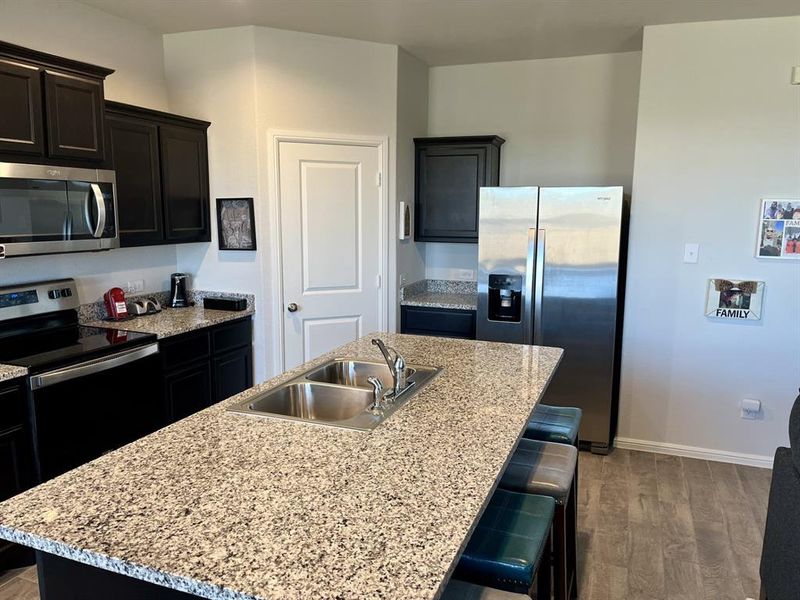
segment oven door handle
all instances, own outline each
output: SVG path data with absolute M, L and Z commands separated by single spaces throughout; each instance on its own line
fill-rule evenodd
M 158 344 L 154 343 L 143 347 L 130 350 L 112 356 L 89 361 L 68 367 L 36 375 L 30 377 L 30 386 L 33 391 L 85 376 L 98 373 L 124 365 L 158 353 Z

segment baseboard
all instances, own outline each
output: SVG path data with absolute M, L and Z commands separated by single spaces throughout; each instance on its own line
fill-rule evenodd
M 615 441 L 615 447 L 623 449 L 657 453 L 713 461 L 737 464 L 771 469 L 773 464 L 773 458 L 768 456 L 740 453 L 690 446 L 669 443 L 648 441 L 621 437 L 617 437 Z

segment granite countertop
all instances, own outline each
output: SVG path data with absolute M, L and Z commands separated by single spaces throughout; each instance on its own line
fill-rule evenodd
M 133 319 L 117 322 L 106 321 L 101 319 L 82 322 L 83 325 L 101 328 L 119 329 L 139 332 L 156 334 L 159 339 L 184 333 L 252 315 L 254 311 L 250 308 L 243 311 L 233 311 L 205 309 L 201 306 L 182 308 L 163 308 L 160 313 L 138 316 Z
M 394 334 L 379 334 L 411 363 L 440 365 L 445 371 L 371 433 L 281 420 L 253 418 L 226 412 L 227 408 L 334 356 L 377 358 L 368 336 L 220 403 L 0 504 L 0 537 L 67 558 L 212 599 L 273 600 L 344 599 L 429 600 L 437 598 L 561 357 L 561 349 Z
M 477 286 L 475 282 L 440 280 L 432 280 L 428 279 L 413 283 L 401 289 L 400 305 L 450 309 L 477 310 Z
M 10 380 L 15 378 L 25 376 L 27 373 L 27 368 L 13 365 L 0 364 L 0 381 Z

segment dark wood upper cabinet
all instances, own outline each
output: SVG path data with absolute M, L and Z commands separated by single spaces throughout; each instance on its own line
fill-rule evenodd
M 193 128 L 178 126 L 165 126 L 160 129 L 161 170 L 165 217 L 166 237 L 168 241 L 206 241 L 210 240 L 209 215 L 208 168 L 206 133 Z
M 210 240 L 209 183 L 206 132 L 209 122 L 110 101 L 106 105 L 106 117 L 111 149 L 111 167 L 116 171 L 116 179 L 121 246 L 135 246 L 206 241 Z
M 136 246 L 158 244 L 165 240 L 164 234 L 159 154 L 158 126 L 152 122 L 110 114 L 107 118 L 107 126 L 110 140 L 111 160 L 116 172 L 116 191 L 120 238 L 121 246 Z
M 104 102 L 102 81 L 49 71 L 44 72 L 48 141 L 48 153 L 51 158 L 78 159 L 100 161 L 104 160 Z
M 0 161 L 18 162 L 23 161 L 66 166 L 102 163 L 105 159 L 104 144 L 104 80 L 113 70 L 5 43 L 0 41 Z
M 471 137 L 415 138 L 415 240 L 422 241 L 477 243 L 479 222 L 478 208 L 479 188 L 483 186 L 495 186 L 499 184 L 500 147 L 505 140 L 497 136 L 469 136 Z
M 44 152 L 44 143 L 42 113 L 41 70 L 37 67 L 0 59 L 0 153 L 15 153 L 33 156 L 42 156 Z

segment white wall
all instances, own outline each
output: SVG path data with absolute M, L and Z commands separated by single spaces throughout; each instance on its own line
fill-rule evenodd
M 414 207 L 414 137 L 423 137 L 427 134 L 428 118 L 428 66 L 420 60 L 403 50 L 398 48 L 397 83 L 397 104 L 396 167 L 393 171 L 397 202 L 405 202 L 411 209 L 411 236 L 404 240 L 397 240 L 395 261 L 390 259 L 390 265 L 396 265 L 396 270 L 391 280 L 390 297 L 395 297 L 402 276 L 409 283 L 425 278 L 425 243 L 415 243 L 413 239 Z M 393 319 L 390 323 L 390 330 L 399 325 L 400 304 L 396 302 L 396 309 L 392 314 Z M 397 209 L 394 229 L 398 232 L 403 215 Z
M 106 98 L 163 110 L 167 109 L 167 96 L 164 73 L 161 35 L 136 24 L 69 0 L 0 0 L 0 39 L 35 49 L 112 68 L 117 71 L 106 80 Z M 0 262 L 0 284 L 59 277 L 76 276 L 82 302 L 95 301 L 110 287 L 132 280 L 144 279 L 146 292 L 167 289 L 169 274 L 176 269 L 176 251 L 174 245 L 139 249 L 127 249 L 100 253 L 14 258 Z
M 787 416 L 800 383 L 800 262 L 774 261 L 754 258 L 759 198 L 800 197 L 800 87 L 789 86 L 790 68 L 800 63 L 800 17 L 657 26 L 645 28 L 634 177 L 624 344 L 620 437 L 771 457 L 777 445 L 787 442 Z M 753 279 L 766 281 L 765 307 L 761 323 L 718 323 L 703 316 L 707 278 L 715 277 Z M 763 421 L 740 420 L 738 403 L 744 398 L 759 398 L 766 408 Z M 687 242 L 700 242 L 699 264 L 682 264 L 683 246 Z
M 507 139 L 501 150 L 501 185 L 623 185 L 627 193 L 631 190 L 641 52 L 626 53 L 430 68 L 429 135 L 497 134 Z M 457 279 L 459 269 L 477 269 L 477 245 L 451 244 L 427 244 L 426 261 L 429 277 Z
M 268 130 L 283 130 L 336 134 L 389 136 L 389 154 L 393 156 L 396 124 L 397 47 L 259 27 L 247 27 L 166 35 L 164 45 L 171 109 L 210 120 L 209 145 L 212 209 L 215 197 L 250 196 L 255 198 L 259 250 L 254 253 L 218 252 L 215 226 L 210 246 L 179 247 L 177 260 L 181 269 L 196 274 L 196 287 L 255 293 L 258 299 L 255 326 L 255 375 L 257 382 L 277 372 L 275 343 L 279 314 L 275 312 L 277 276 L 272 267 L 273 224 L 270 217 Z

